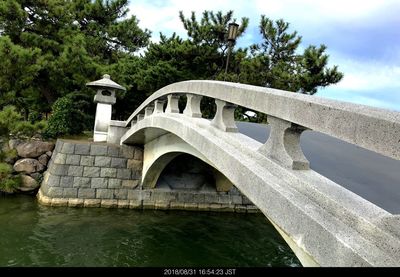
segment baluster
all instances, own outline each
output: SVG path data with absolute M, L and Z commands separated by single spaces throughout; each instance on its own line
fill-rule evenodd
M 164 105 L 165 101 L 159 99 L 154 101 L 154 112 L 153 112 L 154 114 L 159 113 L 164 113 Z
M 179 97 L 180 96 L 171 94 L 169 95 L 168 96 L 168 101 L 165 113 L 179 113 L 178 100 L 179 102 Z
M 211 123 L 211 125 L 215 126 L 217 128 L 226 132 L 238 132 L 238 130 L 234 120 L 234 112 L 237 105 L 230 103 L 217 99 L 215 99 L 215 103 L 217 107 L 217 110 L 214 118 Z
M 202 98 L 203 97 L 198 95 L 192 94 L 186 94 L 187 98 L 187 101 L 185 109 L 183 112 L 183 114 L 184 114 L 191 117 L 196 117 L 201 118 L 202 116 L 200 108 L 200 103 Z
M 309 162 L 304 155 L 300 146 L 300 135 L 306 128 L 279 118 L 268 116 L 268 121 L 271 127 L 270 136 L 266 143 L 257 150 L 275 161 L 279 164 L 287 168 L 297 170 L 304 170 L 309 169 Z
M 137 117 L 137 122 L 139 122 L 139 121 L 144 119 L 144 114 L 138 114 Z
M 144 116 L 145 118 L 151 116 L 153 112 L 154 108 L 151 106 L 147 106 L 145 109 L 145 114 Z

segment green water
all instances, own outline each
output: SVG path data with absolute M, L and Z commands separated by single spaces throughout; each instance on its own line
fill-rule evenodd
M 141 211 L 125 209 L 46 207 L 38 204 L 35 198 L 28 196 L 0 197 L 0 266 L 116 266 L 123 267 L 222 266 L 240 267 L 245 266 L 301 266 L 293 253 L 263 215 L 244 215 L 240 214 L 163 211 Z

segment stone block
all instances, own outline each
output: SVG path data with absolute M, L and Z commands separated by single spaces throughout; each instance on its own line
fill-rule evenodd
M 202 193 L 197 193 L 193 195 L 193 202 L 196 203 L 200 204 L 201 203 L 205 203 L 205 195 Z
M 67 142 L 64 142 L 61 150 L 61 153 L 68 154 L 73 154 L 74 152 L 75 144 Z
M 54 155 L 54 164 L 62 164 L 62 165 L 66 163 L 66 159 L 67 155 L 62 153 L 56 153 L 58 154 Z
M 51 201 L 51 206 L 56 207 L 64 206 L 68 206 L 68 199 L 62 198 L 53 198 Z
M 84 199 L 84 207 L 100 207 L 101 201 L 100 199 Z
M 49 172 L 54 175 L 63 176 L 64 176 L 68 175 L 68 171 L 69 167 L 68 165 L 64 165 L 54 164 L 49 168 Z
M 246 213 L 247 211 L 247 209 L 245 205 L 235 205 L 235 212 L 240 213 Z
M 114 168 L 127 168 L 127 159 L 123 158 L 112 158 L 111 161 L 111 167 Z
M 142 177 L 142 169 L 140 170 L 132 170 L 132 179 L 135 179 L 140 180 Z
M 108 150 L 106 145 L 98 145 L 92 144 L 90 150 L 90 155 L 95 156 L 107 156 L 107 152 Z
M 40 192 L 41 190 L 43 194 L 46 195 L 47 195 L 49 186 L 48 186 L 47 182 L 42 182 L 42 184 L 40 186 Z
M 127 199 L 128 190 L 126 189 L 115 189 L 114 192 L 114 198 L 117 199 Z
M 109 177 L 113 178 L 117 177 L 117 169 L 115 168 L 101 168 L 100 171 L 100 177 Z
M 187 192 L 179 192 L 178 195 L 177 201 L 179 202 L 192 203 L 194 201 L 193 197 L 193 193 Z
M 184 203 L 184 209 L 187 210 L 193 211 L 198 210 L 198 204 L 196 203 Z
M 152 199 L 151 194 L 152 196 L 152 191 L 148 190 L 144 190 L 140 191 L 141 193 L 141 199 L 144 200 L 150 200 Z
M 91 181 L 91 188 L 104 189 L 106 189 L 108 184 L 108 179 L 104 178 L 92 178 Z
M 142 207 L 143 205 L 143 209 L 154 209 L 155 207 L 155 201 L 147 200 L 143 200 Z
M 93 166 L 94 164 L 94 158 L 96 157 L 90 156 L 81 156 L 81 158 L 80 165 L 83 166 Z
M 178 202 L 170 202 L 170 209 L 175 210 L 184 210 L 185 208 L 185 207 L 184 203 Z
M 141 160 L 142 162 L 143 158 L 143 150 L 137 147 L 136 146 L 134 153 L 134 159 L 137 160 Z
M 112 188 L 116 189 L 117 188 L 121 188 L 121 186 L 122 180 L 118 179 L 109 179 L 108 182 L 108 188 Z
M 113 199 L 113 190 L 111 189 L 96 189 L 96 198 L 99 199 Z
M 210 205 L 205 203 L 198 203 L 198 210 L 205 211 L 209 211 L 210 209 Z
M 79 188 L 78 191 L 78 198 L 90 199 L 94 199 L 96 196 L 96 191 L 95 189 L 85 188 Z
M 123 188 L 134 189 L 138 187 L 139 181 L 140 180 L 122 180 L 122 183 L 121 184 Z
M 120 208 L 129 208 L 129 200 L 117 200 L 117 207 Z
M 218 195 L 215 193 L 208 193 L 204 194 L 205 199 L 204 200 L 205 203 L 218 203 Z
M 219 193 L 218 198 L 218 203 L 223 204 L 230 204 L 232 203 L 231 196 L 227 194 L 223 193 Z
M 232 195 L 231 197 L 233 205 L 234 204 L 241 205 L 242 203 L 242 197 L 239 195 Z
M 141 191 L 137 190 L 128 190 L 128 192 L 127 199 L 130 200 L 138 201 L 142 200 Z
M 60 140 L 57 140 L 56 145 L 54 151 L 57 152 L 61 152 L 63 144 L 64 143 Z
M 142 201 L 140 200 L 129 200 L 129 209 L 142 209 Z
M 73 186 L 73 187 L 82 188 L 90 188 L 91 180 L 91 178 L 85 177 L 74 177 Z
M 104 208 L 117 208 L 118 206 L 118 200 L 114 199 L 102 199 L 101 202 L 101 207 Z
M 72 188 L 73 186 L 74 177 L 70 176 L 61 176 L 60 183 L 60 187 L 67 188 Z
M 111 162 L 111 158 L 110 157 L 96 156 L 95 159 L 95 166 L 102 167 L 110 167 Z
M 122 179 L 131 179 L 132 174 L 131 169 L 127 169 L 119 168 L 117 170 L 117 178 Z
M 119 147 L 115 146 L 108 146 L 108 151 L 107 156 L 114 157 L 118 157 L 119 155 L 119 151 L 120 151 Z
M 221 207 L 220 211 L 223 212 L 234 212 L 235 210 L 235 205 L 233 204 L 222 204 Z
M 59 187 L 60 185 L 60 178 L 62 177 L 58 176 L 49 174 L 48 180 L 47 181 L 47 185 L 50 187 Z
M 217 203 L 211 203 L 209 206 L 209 210 L 211 211 L 220 212 L 222 209 L 222 205 Z
M 83 175 L 83 167 L 81 166 L 75 166 L 71 165 L 70 167 L 69 165 L 68 175 L 70 176 L 74 176 L 79 177 Z
M 247 205 L 247 213 L 260 213 L 260 211 L 256 206 L 252 205 Z
M 83 207 L 84 205 L 84 199 L 80 199 L 74 198 L 76 199 L 69 199 L 68 204 L 69 207 Z
M 156 201 L 154 207 L 157 210 L 168 210 L 170 206 L 170 203 L 165 201 Z
M 64 188 L 63 195 L 64 198 L 77 198 L 78 193 L 78 189 L 76 188 Z
M 100 175 L 100 168 L 98 167 L 87 167 L 85 166 L 83 170 L 83 177 L 99 177 Z
M 63 197 L 63 188 L 59 187 L 49 187 L 48 189 L 47 196 L 52 198 Z
M 90 144 L 76 144 L 75 147 L 75 152 L 73 153 L 80 155 L 89 155 L 90 151 Z
M 67 155 L 65 163 L 71 165 L 80 165 L 80 161 L 81 157 L 80 155 Z
M 120 150 L 119 157 L 130 159 L 134 158 L 134 148 L 131 146 L 122 145 L 121 147 L 120 145 Z
M 128 158 L 127 164 L 127 168 L 133 169 L 134 170 L 141 171 L 143 168 L 143 162 L 139 160 L 129 159 Z

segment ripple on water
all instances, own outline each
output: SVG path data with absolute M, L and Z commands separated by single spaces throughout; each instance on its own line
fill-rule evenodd
M 87 208 L 47 207 L 38 205 L 33 197 L 0 197 L 0 219 L 2 238 L 0 242 L 0 266 L 127 266 L 131 267 L 160 266 L 301 266 L 293 253 L 268 221 L 261 215 L 255 215 L 160 211 L 146 211 Z

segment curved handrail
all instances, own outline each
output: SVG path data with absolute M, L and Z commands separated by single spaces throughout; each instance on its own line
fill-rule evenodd
M 273 116 L 334 137 L 395 159 L 400 159 L 400 113 L 392 111 L 356 104 L 338 101 L 280 90 L 236 83 L 217 81 L 185 81 L 172 84 L 158 90 L 145 100 L 126 121 L 126 126 L 153 101 L 175 93 L 187 93 L 214 98 L 241 106 Z

